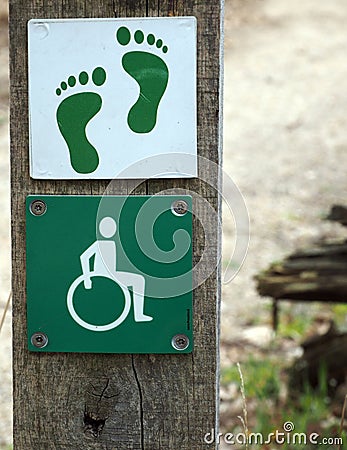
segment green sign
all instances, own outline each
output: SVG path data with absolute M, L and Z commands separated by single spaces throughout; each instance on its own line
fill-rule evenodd
M 28 196 L 26 206 L 27 257 L 27 305 L 28 347 L 30 351 L 67 352 L 126 353 L 190 353 L 193 347 L 192 324 L 192 211 L 191 196 Z

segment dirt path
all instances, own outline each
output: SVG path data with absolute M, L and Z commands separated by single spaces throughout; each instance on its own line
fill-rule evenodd
M 344 87 L 347 74 L 345 59 L 347 36 L 345 29 L 347 10 L 345 0 L 318 2 L 314 0 L 244 0 L 240 1 L 230 0 L 226 6 L 224 168 L 237 184 L 244 196 L 251 218 L 251 241 L 246 262 L 236 279 L 225 287 L 223 297 L 222 340 L 235 339 L 242 331 L 241 327 L 261 314 L 262 303 L 254 289 L 253 275 L 297 246 L 306 245 L 321 237 L 332 237 L 341 232 L 343 228 L 320 220 L 333 203 L 345 203 L 347 191 L 346 169 L 347 163 L 347 93 Z M 230 236 L 226 233 L 224 244 L 224 261 L 231 245 Z M 226 231 L 231 228 L 227 219 L 225 225 Z
M 251 220 L 251 242 L 246 262 L 235 280 L 223 288 L 222 340 L 231 342 L 247 335 L 249 339 L 268 338 L 269 326 L 254 328 L 243 328 L 257 317 L 269 317 L 263 302 L 256 294 L 252 278 L 255 273 L 299 245 L 307 244 L 321 237 L 335 236 L 343 231 L 337 226 L 320 221 L 332 203 L 346 203 L 347 129 L 347 92 L 344 88 L 347 77 L 347 66 L 345 62 L 347 10 L 345 0 L 331 0 L 327 2 L 309 0 L 227 0 L 226 12 L 225 85 L 225 145 L 224 158 L 225 170 L 239 186 L 246 200 Z M 10 288 L 9 267 L 9 182 L 8 173 L 7 65 L 6 30 L 1 20 L 0 45 L 0 206 L 0 310 L 2 311 Z M 0 360 L 0 445 L 11 442 L 10 314 L 1 333 Z M 225 217 L 224 261 L 232 248 L 232 228 L 230 219 Z M 3 6 L 7 2 L 0 0 L 0 19 Z

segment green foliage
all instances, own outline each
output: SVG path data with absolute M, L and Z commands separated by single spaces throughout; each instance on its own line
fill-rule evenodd
M 340 329 L 347 328 L 347 305 L 345 304 L 337 304 L 331 307 L 334 314 L 334 320 L 336 324 Z
M 260 399 L 277 398 L 278 396 L 280 387 L 279 370 L 274 370 L 274 364 L 270 359 L 258 360 L 251 356 L 248 361 L 242 364 L 242 368 L 246 390 L 246 396 L 249 398 L 256 398 Z M 231 383 L 240 383 L 239 374 L 236 365 L 223 370 L 222 371 L 221 383 L 225 385 Z
M 302 341 L 310 329 L 314 330 L 316 318 L 320 312 L 332 317 L 339 329 L 347 326 L 347 305 L 339 304 L 328 308 L 324 305 L 311 303 L 307 305 L 286 304 L 284 301 L 281 305 L 280 323 L 276 341 L 268 349 L 268 355 L 252 355 L 242 362 L 241 367 L 244 380 L 245 392 L 248 408 L 249 432 L 254 433 L 261 433 L 266 441 L 270 433 L 285 432 L 283 427 L 286 422 L 291 422 L 295 427 L 291 435 L 297 434 L 297 442 L 290 441 L 277 445 L 274 438 L 270 444 L 255 446 L 251 445 L 248 449 L 295 450 L 312 450 L 318 447 L 309 442 L 309 436 L 313 433 L 318 433 L 319 439 L 339 437 L 340 419 L 332 414 L 328 389 L 328 379 L 326 367 L 322 366 L 319 371 L 318 378 L 318 385 L 315 389 L 306 382 L 300 393 L 286 392 L 285 359 L 281 353 L 281 343 L 285 337 L 298 342 Z M 222 384 L 227 385 L 231 383 L 239 387 L 241 383 L 238 368 L 234 365 L 222 370 Z M 347 441 L 346 431 L 342 433 L 343 443 L 341 450 Z M 332 446 L 327 444 L 325 448 L 338 450 L 338 446 Z M 302 435 L 306 435 L 307 443 L 302 440 Z M 227 430 L 238 433 L 237 425 L 235 429 Z M 241 395 L 240 389 L 237 395 Z
M 281 310 L 281 319 L 279 324 L 278 333 L 279 337 L 285 337 L 290 338 L 296 340 L 301 340 L 306 333 L 308 329 L 313 323 L 313 319 L 312 315 L 303 313 L 297 314 L 296 315 L 295 310 L 291 309 L 285 314 L 282 312 L 285 312 Z
M 327 380 L 328 380 L 326 367 L 322 365 L 319 371 L 319 381 L 318 386 L 315 390 L 307 383 L 305 383 L 304 390 L 295 400 L 291 400 L 288 404 L 289 410 L 297 428 L 301 431 L 306 431 L 313 424 L 317 424 L 329 416 L 329 405 L 330 401 L 328 395 L 328 385 Z
M 267 357 L 261 360 L 251 357 L 242 364 L 242 371 L 245 387 L 245 393 L 248 404 L 255 404 L 255 421 L 249 428 L 251 433 L 261 433 L 265 441 L 271 433 L 279 432 L 283 434 L 285 422 L 292 422 L 294 426 L 293 433 L 305 434 L 307 439 L 306 445 L 299 438 L 293 443 L 292 436 L 287 442 L 280 444 L 275 441 L 271 442 L 271 449 L 291 450 L 312 449 L 317 448 L 309 443 L 309 434 L 318 433 L 320 437 L 337 437 L 339 420 L 332 418 L 329 408 L 330 402 L 328 395 L 327 370 L 323 365 L 320 369 L 318 386 L 314 390 L 307 382 L 302 392 L 294 396 L 293 393 L 288 393 L 287 399 L 281 401 L 280 396 L 281 377 L 284 368 L 279 359 L 274 360 Z M 222 370 L 222 384 L 236 383 L 240 387 L 241 381 L 237 367 L 235 365 Z M 265 446 L 261 447 L 256 448 L 270 448 Z
M 297 395 L 295 399 L 291 398 L 287 400 L 286 404 L 281 406 L 277 411 L 264 407 L 264 402 L 259 403 L 256 413 L 256 431 L 262 433 L 266 436 L 275 430 L 283 432 L 283 425 L 289 421 L 293 423 L 295 427 L 293 432 L 309 434 L 313 432 L 317 433 L 322 437 L 326 436 L 329 437 L 336 436 L 336 422 L 332 421 L 328 425 L 324 425 L 324 423 L 330 415 L 329 408 L 329 401 L 327 389 L 327 373 L 326 368 L 322 366 L 319 373 L 319 385 L 315 390 L 306 382 L 303 392 Z M 277 446 L 274 443 L 274 448 L 280 448 L 284 450 L 313 449 L 309 444 L 288 442 Z

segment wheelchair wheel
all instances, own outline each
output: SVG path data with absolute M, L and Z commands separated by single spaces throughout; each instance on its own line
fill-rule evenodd
M 125 320 L 129 313 L 131 305 L 131 300 L 129 291 L 127 287 L 119 283 L 115 280 L 111 278 L 111 280 L 118 284 L 122 291 L 124 295 L 124 308 L 120 316 L 114 321 L 104 325 L 95 325 L 87 322 L 82 319 L 77 313 L 74 306 L 74 302 L 73 298 L 75 291 L 80 284 L 84 282 L 85 276 L 82 274 L 72 283 L 68 291 L 67 298 L 67 304 L 68 310 L 71 316 L 75 321 L 79 325 L 84 328 L 93 331 L 107 331 L 115 328 L 121 324 Z M 90 278 L 94 278 L 100 276 L 94 273 L 95 274 L 91 274 Z

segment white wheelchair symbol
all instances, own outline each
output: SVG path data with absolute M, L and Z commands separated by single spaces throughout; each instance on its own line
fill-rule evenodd
M 116 246 L 114 241 L 109 239 L 115 235 L 117 228 L 114 219 L 110 217 L 104 217 L 100 222 L 99 226 L 100 234 L 108 240 L 98 240 L 85 250 L 80 257 L 82 273 L 77 279 L 75 279 L 69 288 L 67 296 L 67 304 L 68 310 L 71 316 L 77 324 L 86 329 L 93 331 L 107 331 L 115 328 L 121 324 L 127 317 L 131 308 L 131 296 L 128 288 L 132 287 L 133 294 L 134 314 L 134 318 L 136 322 L 144 322 L 151 321 L 153 317 L 144 314 L 144 302 L 145 280 L 142 275 L 125 272 L 116 271 Z M 86 289 L 92 289 L 93 284 L 92 279 L 96 277 L 104 277 L 110 279 L 120 286 L 124 296 L 124 307 L 122 312 L 117 319 L 107 324 L 101 325 L 92 324 L 83 320 L 76 311 L 74 305 L 74 294 L 78 286 L 83 283 Z M 94 269 L 90 271 L 90 260 L 94 255 Z

